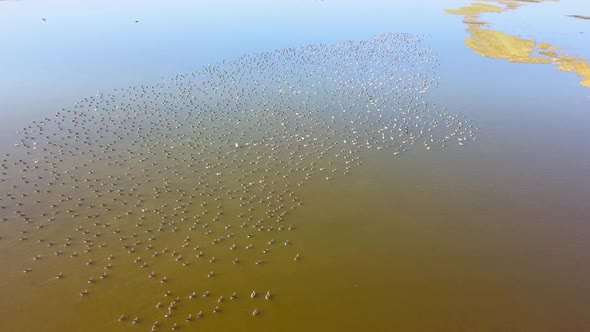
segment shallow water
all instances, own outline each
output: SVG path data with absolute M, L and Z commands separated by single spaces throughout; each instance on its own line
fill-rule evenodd
M 393 5 L 377 1 L 365 3 L 318 1 L 275 3 L 258 1 L 230 6 L 173 1 L 163 8 L 155 2 L 130 2 L 115 9 L 114 2 L 9 2 L 1 2 L 4 46 L 0 99 L 3 164 L 0 257 L 4 273 L 0 279 L 0 329 L 8 331 L 66 331 L 143 330 L 170 330 L 175 322 L 180 330 L 238 331 L 361 330 L 392 331 L 582 331 L 590 328 L 585 310 L 590 302 L 588 254 L 590 178 L 588 88 L 580 84 L 586 79 L 588 22 L 566 15 L 585 15 L 590 8 L 575 1 L 485 1 L 504 10 L 466 18 L 453 12 L 471 5 L 472 1 L 425 2 Z M 552 54 L 528 53 L 545 43 Z M 177 297 L 170 317 L 163 316 Z

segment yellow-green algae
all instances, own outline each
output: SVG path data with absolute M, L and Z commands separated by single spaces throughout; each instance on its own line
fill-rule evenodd
M 482 56 L 497 59 L 502 59 L 516 63 L 547 64 L 556 64 L 558 69 L 562 71 L 575 73 L 582 78 L 581 84 L 590 88 L 590 66 L 586 59 L 558 53 L 561 48 L 547 43 L 540 43 L 536 41 L 508 34 L 504 32 L 490 29 L 483 29 L 484 26 L 489 26 L 488 22 L 482 18 L 482 14 L 495 13 L 500 13 L 513 10 L 529 3 L 539 3 L 554 0 L 482 0 L 495 5 L 476 3 L 457 9 L 447 9 L 445 13 L 464 16 L 463 22 L 468 25 L 467 31 L 470 35 L 465 41 L 466 45 L 476 53 Z

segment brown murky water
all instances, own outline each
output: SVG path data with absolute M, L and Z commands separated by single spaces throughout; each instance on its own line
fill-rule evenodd
M 587 146 L 589 117 L 586 91 L 575 77 L 550 69 L 542 74 L 555 80 L 531 83 L 532 71 L 511 62 L 543 64 L 554 64 L 559 70 L 576 72 L 584 82 L 586 61 L 573 51 L 562 52 L 555 42 L 541 42 L 478 24 L 484 11 L 463 9 L 458 3 L 436 9 L 447 19 L 444 9 L 467 16 L 467 46 L 481 56 L 510 61 L 479 64 L 491 76 L 452 81 L 453 55 L 438 47 L 440 40 L 415 33 L 372 34 L 369 38 L 309 44 L 238 56 L 157 82 L 120 87 L 79 99 L 73 106 L 35 118 L 10 138 L 16 146 L 3 149 L 0 242 L 1 331 L 201 331 L 360 331 L 584 331 L 590 329 L 586 309 L 590 303 L 590 267 L 588 260 L 590 161 Z M 520 10 L 521 1 L 486 2 L 508 12 Z M 510 83 L 492 75 L 502 71 L 511 73 Z M 484 58 L 460 53 L 472 65 Z

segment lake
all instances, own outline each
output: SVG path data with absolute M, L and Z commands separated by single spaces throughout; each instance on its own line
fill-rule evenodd
M 3 158 L 0 179 L 0 331 L 584 331 L 589 330 L 590 281 L 590 147 L 590 4 L 575 0 L 321 1 L 124 1 L 0 1 L 0 152 Z

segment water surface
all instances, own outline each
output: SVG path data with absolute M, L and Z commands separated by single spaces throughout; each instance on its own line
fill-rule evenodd
M 588 60 L 588 22 L 566 15 L 588 15 L 590 7 L 579 1 L 426 1 L 404 3 L 335 1 L 194 3 L 188 1 L 136 2 L 7 1 L 0 3 L 2 20 L 0 98 L 3 165 L 8 176 L 2 183 L 0 238 L 2 331 L 59 331 L 150 330 L 156 320 L 160 330 L 170 330 L 175 321 L 182 330 L 237 331 L 364 330 L 387 331 L 583 331 L 590 328 L 585 308 L 590 304 L 588 252 L 590 180 Z M 196 87 L 211 89 L 194 100 L 204 111 L 191 113 L 190 74 L 211 66 L 231 71 L 231 62 L 265 52 L 371 40 L 383 33 L 407 33 L 409 44 L 398 44 L 400 52 L 427 51 L 427 67 L 401 65 L 395 79 L 420 73 L 431 79 L 425 92 L 410 79 L 397 85 L 399 112 L 416 112 L 422 104 L 473 125 L 473 134 L 465 144 L 425 145 L 418 131 L 400 131 L 419 144 L 388 146 L 381 135 L 366 136 L 354 149 L 335 134 L 362 135 L 384 129 L 371 116 L 352 118 L 329 112 L 337 107 L 378 107 L 389 90 L 343 82 L 352 99 L 336 98 L 340 85 L 302 65 L 281 66 L 272 72 L 294 80 L 263 82 L 266 90 L 257 89 L 251 72 L 237 83 L 207 79 Z M 374 83 L 388 69 L 371 64 L 355 76 Z M 411 119 L 383 109 L 392 124 Z M 43 140 L 69 146 L 43 145 L 53 153 L 49 158 L 41 147 Z M 217 85 L 232 93 L 217 96 L 210 90 Z M 168 319 L 163 315 L 177 296 L 179 300 Z M 235 100 L 241 94 L 258 97 Z

